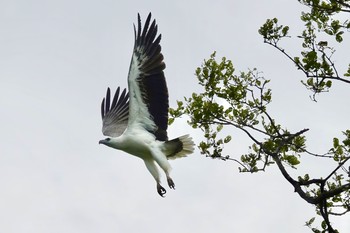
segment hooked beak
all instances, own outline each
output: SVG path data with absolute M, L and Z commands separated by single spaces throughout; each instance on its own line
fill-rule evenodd
M 105 140 L 101 140 L 100 139 L 99 144 L 105 144 L 107 142 Z

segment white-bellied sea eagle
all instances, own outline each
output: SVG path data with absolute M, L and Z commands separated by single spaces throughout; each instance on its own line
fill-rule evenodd
M 151 21 L 151 13 L 149 13 L 144 26 L 142 30 L 140 16 L 138 13 L 138 24 L 136 29 L 134 24 L 135 42 L 128 77 L 128 81 L 129 93 L 125 88 L 122 92 L 118 86 L 112 101 L 109 87 L 107 90 L 106 96 L 103 100 L 101 106 L 101 111 L 103 124 L 102 133 L 109 138 L 99 141 L 99 143 L 128 153 L 143 159 L 145 165 L 156 181 L 157 187 L 157 191 L 162 197 L 166 192 L 165 188 L 161 186 L 160 174 L 157 165 L 165 172 L 167 178 L 167 182 L 170 188 L 174 189 L 175 185 L 170 175 L 171 167 L 168 160 L 187 156 L 189 154 L 193 153 L 194 148 L 194 144 L 190 135 L 185 135 L 168 141 L 167 131 L 168 125 L 168 110 L 169 106 L 168 95 L 168 91 L 164 74 L 165 65 L 160 45 L 161 35 L 157 35 L 157 25 L 155 20 Z

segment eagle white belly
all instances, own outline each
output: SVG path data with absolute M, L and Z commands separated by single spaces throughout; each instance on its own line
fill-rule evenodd
M 120 140 L 116 140 L 110 145 L 114 148 L 118 149 L 142 159 L 147 159 L 152 157 L 151 151 L 151 147 L 155 145 L 158 142 L 155 139 L 154 135 L 150 133 L 143 130 L 134 130 L 131 132 L 127 130 L 126 131 L 126 132 L 118 138 Z

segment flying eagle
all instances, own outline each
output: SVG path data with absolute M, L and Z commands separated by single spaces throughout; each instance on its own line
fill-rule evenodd
M 135 41 L 128 77 L 128 81 L 129 93 L 125 88 L 123 91 L 118 87 L 111 102 L 111 92 L 108 87 L 106 96 L 103 100 L 101 106 L 101 112 L 103 125 L 102 130 L 103 134 L 109 138 L 99 141 L 99 143 L 123 151 L 140 158 L 144 161 L 145 165 L 156 181 L 157 187 L 157 191 L 162 197 L 166 192 L 165 188 L 161 186 L 160 174 L 157 165 L 165 172 L 167 178 L 167 182 L 170 188 L 175 189 L 175 185 L 170 175 L 171 167 L 168 160 L 187 156 L 189 154 L 193 153 L 194 148 L 194 144 L 190 135 L 185 135 L 168 141 L 167 129 L 168 127 L 168 110 L 169 106 L 167 85 L 164 74 L 165 65 L 160 45 L 161 35 L 157 35 L 157 25 L 154 19 L 150 25 L 151 19 L 151 12 L 149 14 L 142 30 L 140 16 L 138 13 L 138 22 L 137 31 L 134 24 Z

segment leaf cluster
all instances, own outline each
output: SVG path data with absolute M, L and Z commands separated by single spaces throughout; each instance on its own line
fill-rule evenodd
M 296 135 L 283 128 L 271 117 L 267 111 L 267 106 L 271 102 L 272 96 L 271 89 L 267 88 L 269 81 L 260 76 L 260 73 L 255 69 L 240 73 L 236 75 L 232 62 L 224 57 L 218 62 L 215 58 L 215 51 L 208 60 L 205 60 L 201 67 L 196 69 L 196 75 L 200 85 L 204 88 L 202 93 L 193 93 L 190 98 L 185 98 L 185 102 L 179 101 L 177 109 L 170 109 L 171 120 L 184 114 L 190 117 L 189 124 L 194 128 L 200 128 L 204 133 L 205 141 L 201 142 L 199 146 L 201 153 L 208 157 L 226 159 L 231 158 L 222 154 L 225 143 L 231 142 L 231 135 L 221 137 L 221 132 L 224 126 L 232 126 L 243 131 L 254 142 L 249 148 L 249 153 L 241 155 L 239 162 L 241 172 L 255 172 L 263 170 L 268 166 L 274 163 L 271 157 L 272 152 L 281 154 L 280 158 L 282 162 L 291 167 L 297 166 L 300 162 L 299 160 L 300 154 L 305 146 L 305 137 L 301 135 Z
M 350 63 L 346 70 L 341 74 L 335 64 L 333 59 L 333 55 L 336 51 L 333 46 L 330 46 L 334 41 L 339 44 L 343 42 L 344 38 L 343 36 L 345 32 L 350 30 L 350 20 L 341 20 L 333 16 L 341 13 L 345 14 L 350 13 L 350 1 L 339 1 L 299 0 L 299 2 L 311 8 L 309 12 L 302 12 L 301 19 L 304 22 L 305 28 L 298 37 L 302 40 L 301 45 L 303 49 L 298 57 L 291 54 L 281 47 L 279 42 L 284 38 L 289 37 L 289 26 L 280 25 L 276 18 L 266 20 L 259 30 L 259 34 L 263 36 L 264 42 L 272 46 L 278 50 L 290 60 L 300 70 L 305 74 L 307 80 L 302 80 L 302 84 L 313 93 L 312 98 L 314 101 L 316 94 L 329 91 L 334 80 L 350 84 L 350 80 L 346 78 L 350 76 Z

